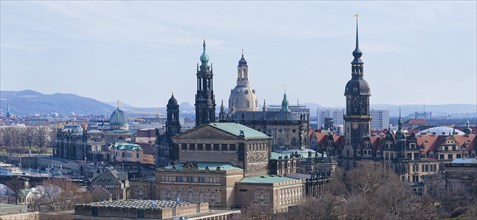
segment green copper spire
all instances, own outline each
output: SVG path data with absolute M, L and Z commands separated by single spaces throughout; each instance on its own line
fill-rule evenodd
M 466 128 L 464 129 L 464 133 L 468 135 L 468 134 L 472 134 L 472 127 L 471 129 L 470 124 L 468 120 L 466 122 Z
M 204 39 L 203 44 L 203 52 L 201 56 L 200 57 L 201 62 L 203 63 L 207 63 L 209 61 L 209 57 L 206 53 L 206 44 Z
M 282 107 L 281 111 L 286 112 L 288 112 L 288 102 L 286 93 L 285 91 L 284 96 L 282 102 Z

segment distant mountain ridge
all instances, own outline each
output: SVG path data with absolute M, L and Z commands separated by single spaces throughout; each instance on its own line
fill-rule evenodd
M 1 91 L 0 102 L 0 110 L 5 113 L 8 105 L 9 105 L 11 113 L 18 115 L 49 114 L 53 112 L 66 116 L 74 114 L 81 115 L 105 115 L 109 116 L 115 109 L 118 103 L 114 102 L 102 102 L 94 99 L 66 93 L 44 94 L 31 90 L 24 90 L 20 91 Z M 422 111 L 432 112 L 433 116 L 451 115 L 454 117 L 475 117 L 477 110 L 476 104 L 454 104 L 432 105 L 412 105 L 371 104 L 371 109 L 384 110 L 389 110 L 391 117 L 397 117 L 401 107 L 402 115 L 405 116 Z M 128 113 L 152 113 L 164 115 L 166 111 L 165 105 L 160 107 L 135 107 L 126 103 L 121 103 L 120 108 Z M 317 115 L 317 109 L 343 109 L 346 107 L 328 107 L 322 106 L 316 103 L 309 102 L 300 104 L 307 106 L 310 110 L 311 115 Z M 195 115 L 195 105 L 183 101 L 180 105 L 181 114 L 188 115 Z M 218 114 L 219 110 L 219 106 L 217 106 L 216 113 Z
M 48 94 L 43 94 L 39 92 L 31 90 L 24 90 L 20 91 L 0 91 L 0 108 L 5 114 L 7 111 L 7 106 L 9 106 L 10 111 L 12 114 L 24 116 L 27 115 L 57 113 L 64 116 L 74 115 L 72 114 L 81 115 L 87 115 L 91 114 L 100 115 L 110 115 L 115 108 L 104 103 L 91 98 L 83 97 L 73 94 L 62 93 Z

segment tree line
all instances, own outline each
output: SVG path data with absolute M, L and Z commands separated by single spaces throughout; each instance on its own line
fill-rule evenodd
M 329 184 L 325 185 L 324 194 L 317 198 L 307 198 L 302 204 L 290 208 L 288 212 L 271 215 L 253 206 L 244 209 L 239 219 L 275 219 L 279 220 L 284 219 L 387 219 L 442 219 L 459 217 L 459 219 L 475 219 L 477 215 L 477 195 L 456 189 L 446 192 L 446 195 L 440 198 L 425 194 L 421 195 L 415 194 L 410 186 L 402 182 L 396 174 L 386 169 L 382 165 L 372 164 L 365 164 L 354 169 L 344 170 L 339 168 L 333 173 Z
M 40 148 L 51 147 L 53 146 L 56 136 L 57 130 L 56 126 L 2 126 L 0 129 L 0 147 L 13 148 L 27 147 L 31 149 L 31 148 L 36 147 Z

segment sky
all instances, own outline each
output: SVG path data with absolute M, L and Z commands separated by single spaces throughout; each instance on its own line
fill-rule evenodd
M 360 49 L 363 53 L 364 77 L 371 87 L 371 104 L 439 104 L 452 103 L 475 104 L 477 99 L 477 16 L 477 1 L 365 2 L 352 2 L 310 1 L 296 2 L 278 1 L 244 2 L 190 1 L 186 2 L 132 1 L 1 1 L 0 90 L 19 90 L 32 89 L 46 94 L 71 93 L 107 102 L 118 100 L 139 107 L 163 107 L 173 92 L 179 102 L 193 103 L 196 90 L 196 66 L 202 51 L 202 40 L 206 41 L 208 54 L 214 70 L 214 90 L 217 105 L 223 99 L 225 104 L 236 83 L 238 61 L 243 48 L 249 67 L 249 79 L 261 104 L 265 98 L 268 104 L 280 104 L 285 88 L 290 103 L 314 102 L 323 106 L 334 107 L 345 105 L 344 88 L 351 75 L 352 52 L 355 44 L 355 13 L 359 14 Z

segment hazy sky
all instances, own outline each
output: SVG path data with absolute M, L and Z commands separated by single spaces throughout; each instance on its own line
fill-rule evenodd
M 476 103 L 477 47 L 476 2 L 430 2 L 283 2 L 218 2 L 92 1 L 25 1 L 19 2 L 1 1 L 1 90 L 17 90 L 32 89 L 44 93 L 72 93 L 105 101 L 121 100 L 132 105 L 153 107 L 166 105 L 172 91 L 178 100 L 193 103 L 196 90 L 196 64 L 202 51 L 202 39 L 207 41 L 207 51 L 214 68 L 214 87 L 217 105 L 222 98 L 227 103 L 230 91 L 236 84 L 236 68 L 243 47 L 249 67 L 249 78 L 261 104 L 265 98 L 268 104 L 280 103 L 285 85 L 290 103 L 315 102 L 325 106 L 344 106 L 344 86 L 351 76 L 351 64 L 355 38 L 355 13 L 360 14 L 360 45 L 365 65 L 365 78 L 371 86 L 371 103 L 410 104 Z

